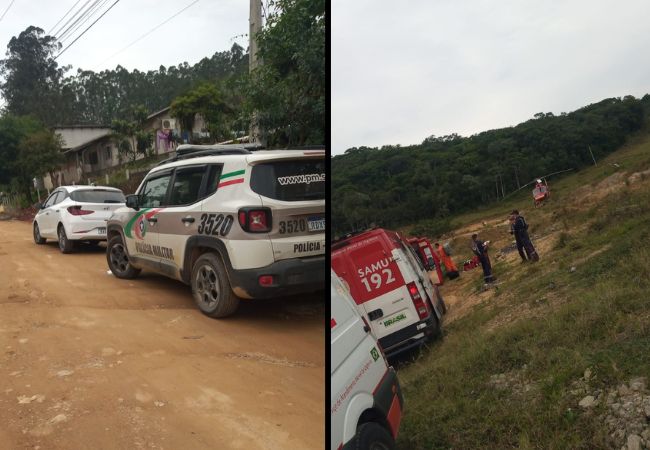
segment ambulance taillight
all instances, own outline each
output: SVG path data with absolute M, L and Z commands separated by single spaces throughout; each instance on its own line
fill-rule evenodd
M 426 305 L 421 296 L 415 283 L 415 282 L 407 283 L 407 287 L 412 299 L 414 305 L 418 313 L 420 319 L 425 319 L 428 315 L 428 310 Z

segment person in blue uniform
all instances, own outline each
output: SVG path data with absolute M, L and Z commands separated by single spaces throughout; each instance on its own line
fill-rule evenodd
M 516 239 L 519 252 L 523 259 L 522 251 L 520 249 L 520 245 L 525 252 L 528 260 L 536 262 L 539 261 L 539 256 L 534 247 L 530 239 L 528 232 L 528 225 L 522 215 L 520 215 L 518 210 L 512 210 L 511 217 L 513 218 L 512 229 Z
M 472 234 L 472 250 L 477 257 L 478 257 L 483 270 L 484 277 L 485 283 L 493 283 L 496 279 L 492 274 L 491 264 L 489 258 L 488 253 L 488 249 L 489 241 L 483 241 L 479 240 L 477 234 Z

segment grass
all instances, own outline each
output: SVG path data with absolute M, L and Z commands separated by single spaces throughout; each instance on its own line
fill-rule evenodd
M 571 394 L 572 383 L 581 377 L 585 369 L 591 368 L 595 375 L 594 387 L 611 388 L 632 377 L 650 374 L 650 276 L 648 239 L 650 233 L 650 188 L 646 182 L 643 188 L 628 186 L 590 205 L 582 204 L 571 196 L 582 186 L 594 186 L 617 171 L 633 172 L 650 168 L 650 141 L 641 137 L 586 171 L 563 178 L 553 185 L 553 202 L 526 215 L 527 220 L 540 232 L 556 227 L 556 239 L 537 265 L 514 266 L 501 262 L 495 264 L 495 272 L 502 283 L 499 293 L 447 327 L 445 339 L 424 352 L 410 365 L 400 368 L 399 375 L 405 397 L 405 412 L 397 445 L 403 449 L 491 449 L 520 448 L 581 449 L 610 448 L 600 405 L 591 413 L 576 406 L 581 397 Z M 458 226 L 465 226 L 477 220 L 504 215 L 503 209 L 522 208 L 526 199 L 515 199 L 508 206 L 498 205 L 484 212 L 484 216 L 466 215 L 453 221 Z M 513 381 L 506 390 L 491 385 L 491 376 L 505 374 L 529 389 L 521 391 Z M 509 314 L 514 317 L 496 328 L 489 325 Z

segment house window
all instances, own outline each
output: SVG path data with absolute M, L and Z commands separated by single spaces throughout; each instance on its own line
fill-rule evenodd
M 107 160 L 111 160 L 112 158 L 112 150 L 110 146 L 107 146 L 105 149 L 105 154 L 104 159 Z
M 96 151 L 95 151 L 88 153 L 88 158 L 89 164 L 94 165 L 98 164 L 98 156 Z

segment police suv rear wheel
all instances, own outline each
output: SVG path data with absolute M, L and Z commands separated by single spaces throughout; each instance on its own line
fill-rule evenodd
M 141 270 L 133 267 L 129 261 L 125 246 L 120 235 L 112 237 L 108 242 L 106 255 L 108 264 L 111 271 L 117 278 L 126 279 L 132 279 L 138 276 Z
M 226 271 L 219 256 L 213 253 L 205 253 L 198 258 L 193 267 L 191 282 L 192 291 L 196 304 L 203 313 L 214 318 L 222 318 L 233 314 L 236 310 L 239 304 L 239 299 L 234 293 L 231 288 Z
M 374 422 L 370 422 L 360 426 L 355 437 L 353 448 L 357 450 L 392 450 L 396 449 L 394 440 L 390 433 L 385 428 Z

